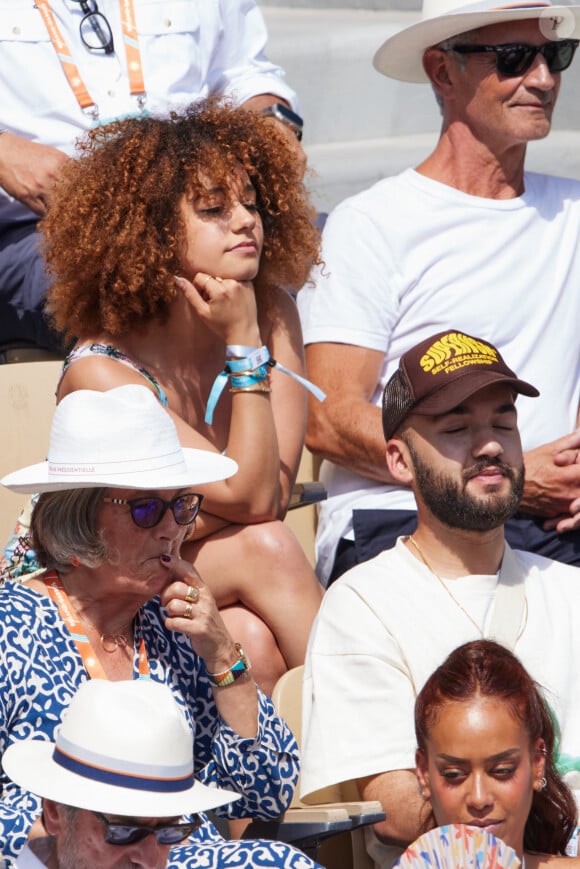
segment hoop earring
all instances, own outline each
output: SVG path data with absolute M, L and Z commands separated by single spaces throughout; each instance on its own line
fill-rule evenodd
M 427 801 L 429 798 L 425 792 L 421 784 L 418 783 L 417 788 L 418 793 L 424 801 Z
M 537 791 L 542 791 L 546 789 L 547 785 L 547 780 L 545 776 L 543 776 L 538 783 Z

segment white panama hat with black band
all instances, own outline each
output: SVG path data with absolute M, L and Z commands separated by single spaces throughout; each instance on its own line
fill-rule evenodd
M 66 395 L 54 410 L 47 460 L 7 474 L 0 482 L 12 491 L 26 493 L 52 492 L 69 489 L 98 487 L 152 490 L 175 489 L 198 486 L 228 478 L 238 471 L 237 462 L 216 452 L 181 447 L 174 421 L 146 386 L 129 384 L 106 391 L 79 390 Z
M 424 83 L 429 81 L 423 67 L 423 56 L 426 49 L 454 36 L 475 29 L 495 24 L 534 19 L 538 20 L 541 32 L 550 41 L 580 36 L 580 6 L 552 4 L 549 0 L 499 3 L 495 0 L 479 0 L 467 3 L 463 0 L 423 0 L 422 16 L 419 22 L 402 30 L 386 40 L 377 51 L 372 63 L 380 73 L 392 78 L 409 82 Z
M 170 689 L 165 685 L 150 680 L 112 681 L 96 679 L 82 683 L 64 714 L 54 742 L 38 739 L 17 740 L 7 748 L 2 758 L 3 771 L 11 780 L 30 793 L 77 808 L 130 817 L 165 818 L 206 811 L 239 799 L 239 793 L 202 784 L 194 778 L 193 735 Z

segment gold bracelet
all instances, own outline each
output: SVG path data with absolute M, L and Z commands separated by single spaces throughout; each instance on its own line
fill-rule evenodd
M 249 369 L 247 370 L 233 373 L 229 371 L 229 376 L 232 377 L 251 376 L 255 376 L 256 370 L 254 369 Z
M 232 393 L 270 393 L 272 388 L 268 385 L 263 383 L 257 383 L 252 385 L 244 387 L 230 387 L 229 392 Z

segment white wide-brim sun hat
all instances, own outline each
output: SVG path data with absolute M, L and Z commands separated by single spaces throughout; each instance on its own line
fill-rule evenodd
M 398 32 L 383 43 L 374 56 L 373 64 L 380 73 L 392 78 L 417 83 L 429 81 L 423 67 L 423 56 L 426 49 L 461 33 L 494 24 L 530 19 L 538 19 L 543 34 L 547 39 L 577 38 L 580 34 L 580 6 L 554 5 L 548 0 L 537 2 L 532 1 L 499 3 L 495 0 L 478 0 L 472 3 L 461 0 L 423 0 L 422 18 L 419 22 Z
M 168 686 L 150 680 L 112 681 L 96 679 L 81 684 L 65 713 L 54 743 L 33 739 L 20 740 L 8 746 L 2 758 L 3 771 L 11 780 L 30 793 L 77 808 L 136 818 L 166 818 L 207 811 L 239 799 L 240 793 L 205 785 L 194 779 L 193 735 Z
M 199 486 L 228 478 L 238 471 L 237 462 L 216 452 L 181 447 L 174 421 L 146 386 L 128 384 L 104 392 L 81 390 L 68 394 L 56 407 L 52 424 L 47 460 L 7 474 L 0 482 L 12 491 L 26 493 L 52 492 L 66 489 L 102 487 L 154 490 Z

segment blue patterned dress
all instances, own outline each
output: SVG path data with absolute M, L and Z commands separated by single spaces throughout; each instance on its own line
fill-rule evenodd
M 283 720 L 278 717 L 269 698 L 259 694 L 259 727 L 256 739 L 239 737 L 218 715 L 203 661 L 193 652 L 187 637 L 166 630 L 158 598 L 142 606 L 135 639 L 135 649 L 144 638 L 152 679 L 169 685 L 191 728 L 195 741 L 195 772 L 200 781 L 243 793 L 242 799 L 215 811 L 227 817 L 275 818 L 290 804 L 298 773 L 298 750 L 296 741 Z M 74 642 L 51 599 L 26 586 L 9 581 L 0 590 L 0 756 L 12 741 L 34 736 L 53 741 L 61 718 L 78 686 L 89 678 Z M 286 869 L 310 869 L 316 864 L 291 847 L 277 842 L 226 842 L 207 818 L 186 845 L 173 848 L 170 866 L 209 869 L 231 867 L 282 867 Z M 40 813 L 40 799 L 20 789 L 2 774 L 0 804 L 0 852 L 10 868 L 24 845 L 32 823 Z M 138 675 L 138 656 L 135 652 L 134 673 Z

